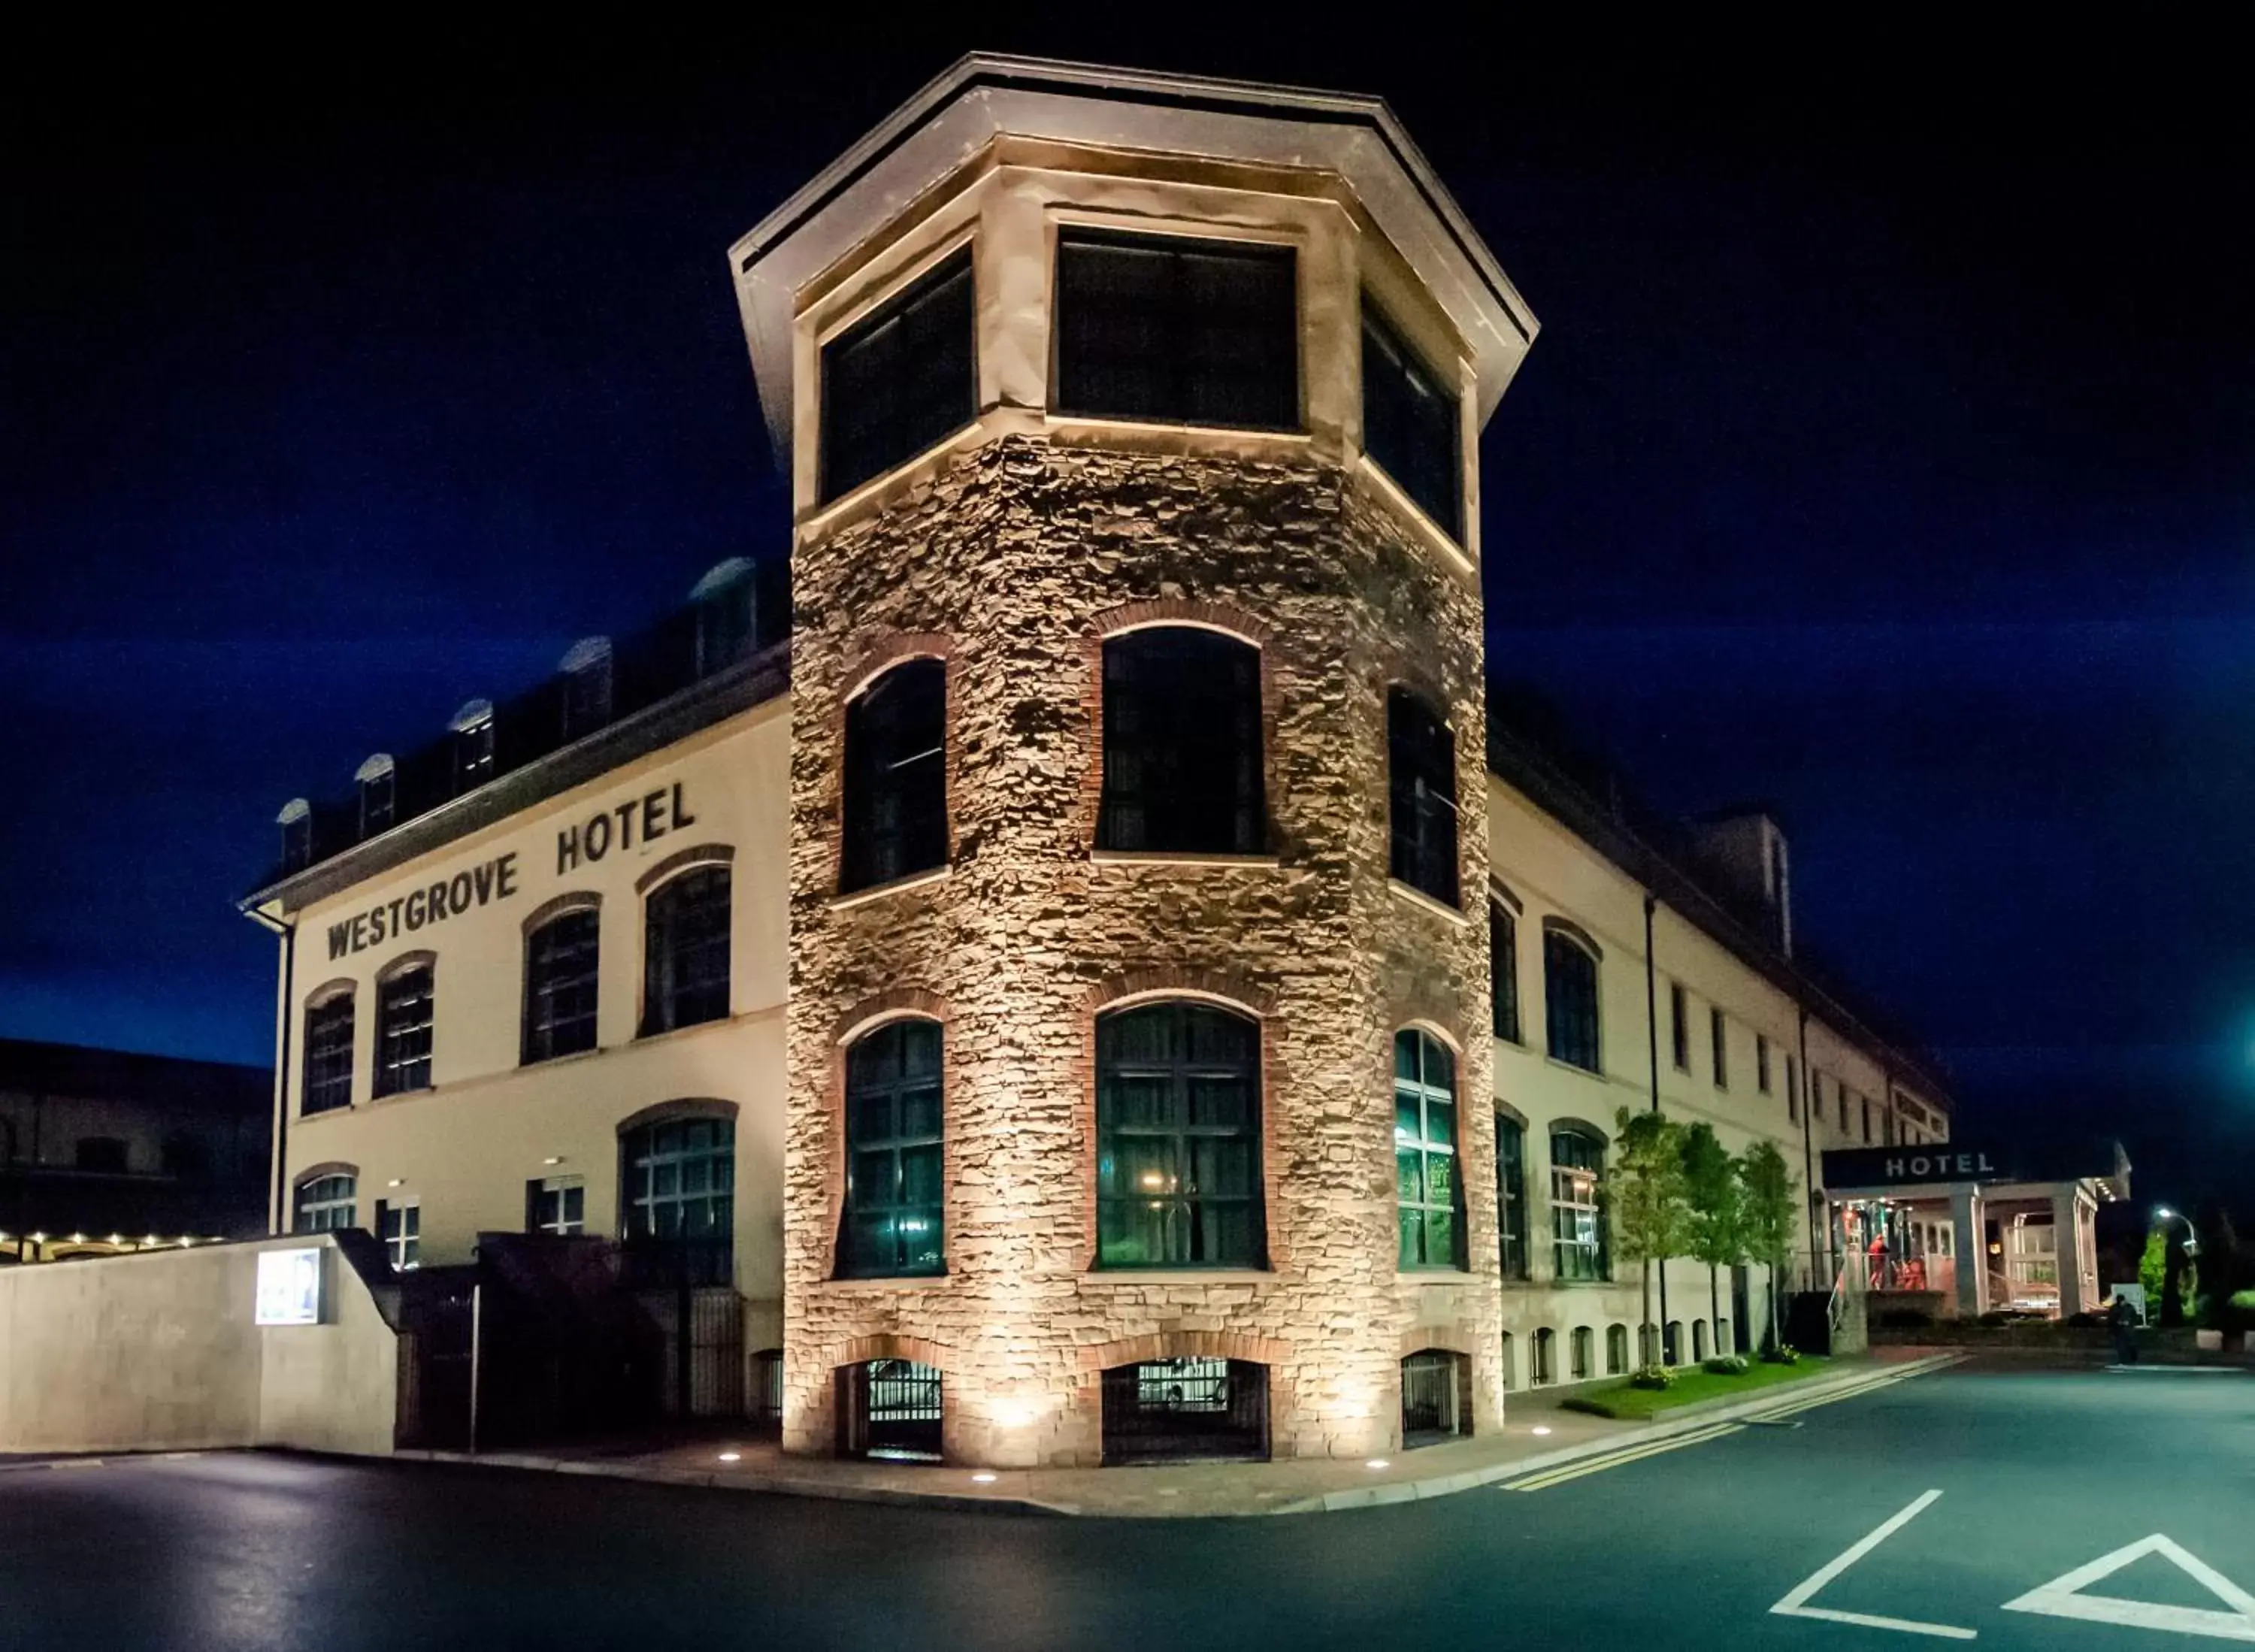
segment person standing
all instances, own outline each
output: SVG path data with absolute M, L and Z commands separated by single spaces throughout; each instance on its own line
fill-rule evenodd
M 2118 1292 L 2113 1297 L 2108 1314 L 2108 1322 L 2112 1332 L 2116 1363 L 2124 1366 L 2138 1364 L 2139 1353 L 2135 1333 L 2139 1318 L 2138 1311 L 2126 1297 Z

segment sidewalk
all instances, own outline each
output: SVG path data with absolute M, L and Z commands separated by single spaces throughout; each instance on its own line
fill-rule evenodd
M 1833 1396 L 1956 1363 L 1956 1353 L 1888 1349 L 1873 1357 L 1842 1359 L 1823 1377 L 1766 1388 L 1751 1395 L 1686 1406 L 1648 1423 L 1618 1422 L 1559 1409 L 1572 1388 L 1511 1395 L 1503 1431 L 1365 1462 L 1327 1459 L 1113 1468 L 976 1471 L 959 1467 L 785 1457 L 773 1440 L 707 1439 L 649 1450 L 583 1448 L 534 1453 L 401 1451 L 399 1459 L 477 1465 L 830 1499 L 985 1509 L 991 1512 L 1131 1518 L 1240 1516 L 1332 1511 L 1448 1494 L 1544 1468 L 1652 1443 L 1788 1404 Z

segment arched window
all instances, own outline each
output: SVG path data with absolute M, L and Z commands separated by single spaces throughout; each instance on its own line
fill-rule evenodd
M 310 804 L 302 797 L 291 798 L 277 813 L 277 823 L 280 829 L 282 842 L 282 868 L 285 872 L 297 871 L 310 864 L 312 858 L 312 812 Z
M 744 558 L 729 558 L 716 565 L 692 588 L 690 600 L 694 616 L 695 667 L 698 677 L 708 676 L 749 657 L 753 650 L 755 628 L 755 566 Z
M 299 1233 L 317 1233 L 354 1227 L 356 1224 L 356 1174 L 348 1171 L 329 1173 L 299 1183 L 295 1190 L 293 1231 Z
M 1253 1020 L 1219 1007 L 1194 1002 L 1167 1002 L 1113 1012 L 1097 1021 L 1099 1263 L 1106 1267 L 1266 1266 L 1261 1144 L 1260 1030 Z
M 1598 960 L 1594 952 L 1574 934 L 1561 927 L 1549 926 L 1544 932 L 1545 991 L 1549 1053 L 1553 1058 L 1591 1072 L 1602 1072 L 1598 984 Z
M 1522 1038 L 1517 976 L 1516 917 L 1501 902 L 1490 900 L 1489 922 L 1492 963 L 1492 1029 L 1494 1037 L 1518 1044 Z
M 1110 850 L 1250 854 L 1262 850 L 1265 833 L 1259 650 L 1237 638 L 1196 627 L 1153 627 L 1109 637 L 1103 647 L 1103 786 L 1097 847 Z
M 1537 1329 L 1533 1338 L 1530 1387 L 1547 1386 L 1556 1382 L 1555 1332 L 1548 1326 Z
M 1440 716 L 1413 692 L 1396 685 L 1388 693 L 1388 766 L 1392 877 L 1448 905 L 1458 904 L 1457 762 L 1452 732 Z
M 1628 1367 L 1629 1331 L 1625 1325 L 1614 1324 L 1607 1327 L 1605 1344 L 1605 1373 L 1610 1375 L 1625 1374 Z
M 597 1039 L 600 910 L 590 904 L 561 912 L 530 930 L 525 939 L 524 988 L 521 1058 L 526 1065 L 595 1049 Z
M 1664 1325 L 1662 1362 L 1672 1367 L 1682 1363 L 1682 1321 L 1670 1320 Z
M 457 793 L 467 791 L 492 778 L 495 770 L 495 735 L 494 709 L 489 699 L 474 699 L 466 703 L 450 721 L 454 790 Z
M 625 1239 L 635 1257 L 636 1276 L 645 1283 L 722 1285 L 731 1283 L 733 1273 L 734 1121 L 727 1117 L 695 1116 L 660 1121 L 627 1131 L 622 1140 Z
M 729 1012 L 731 899 L 731 870 L 727 865 L 707 862 L 670 878 L 650 892 L 645 902 L 645 969 L 642 1034 L 648 1036 L 726 1017 Z
M 1570 1332 L 1570 1368 L 1573 1381 L 1588 1381 L 1596 1375 L 1594 1332 L 1590 1326 L 1577 1326 Z
M 936 1274 L 944 1270 L 942 1029 L 932 1020 L 903 1020 L 883 1025 L 857 1039 L 846 1052 L 846 1178 L 837 1272 L 844 1278 Z
M 840 891 L 873 887 L 945 864 L 948 857 L 945 753 L 945 666 L 938 658 L 915 658 L 891 667 L 848 704 L 846 714 Z
M 355 992 L 348 986 L 328 992 L 308 1004 L 305 1013 L 304 1066 L 300 1112 L 307 1115 L 348 1107 L 352 1099 L 355 1011 Z
M 359 792 L 361 836 L 364 839 L 376 835 L 392 826 L 395 818 L 396 779 L 394 761 L 389 754 L 376 753 L 367 759 L 355 773 Z
M 1463 1194 L 1458 1170 L 1453 1056 L 1445 1044 L 1421 1029 L 1406 1029 L 1397 1034 L 1394 1044 L 1395 1143 L 1398 1193 L 1399 1265 L 1403 1269 L 1465 1267 Z
M 1518 1388 L 1516 1339 L 1512 1332 L 1506 1330 L 1500 1333 L 1500 1362 L 1502 1386 L 1507 1390 Z
M 1692 1353 L 1695 1361 L 1703 1361 L 1711 1356 L 1710 1334 L 1708 1322 L 1703 1318 L 1694 1319 L 1692 1328 L 1693 1337 Z
M 1528 1277 L 1528 1226 L 1525 1175 L 1525 1128 L 1514 1119 L 1500 1113 L 1496 1114 L 1498 1205 L 1501 1278 L 1523 1281 Z
M 614 700 L 614 651 L 608 636 L 594 636 L 576 642 L 559 661 L 561 730 L 564 740 L 572 742 L 606 725 L 611 720 Z
M 377 981 L 378 1013 L 373 1094 L 379 1097 L 429 1088 L 432 1082 L 434 1002 L 434 970 L 426 955 L 395 967 Z
M 1556 1276 L 1562 1281 L 1602 1281 L 1610 1277 L 1604 1213 L 1602 1208 L 1605 1143 L 1592 1133 L 1571 1125 L 1554 1128 L 1550 1140 L 1552 1174 L 1551 1206 Z

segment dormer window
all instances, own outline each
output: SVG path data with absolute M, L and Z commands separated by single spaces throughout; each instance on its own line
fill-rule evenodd
M 825 503 L 907 461 L 973 421 L 977 413 L 973 271 L 967 246 L 821 348 L 819 497 Z
M 281 835 L 282 866 L 285 872 L 299 870 L 310 864 L 312 857 L 312 813 L 309 803 L 303 798 L 294 798 L 284 805 L 277 818 Z
M 613 650 L 608 637 L 599 636 L 583 639 L 567 650 L 558 665 L 562 692 L 562 737 L 567 741 L 574 740 L 610 722 L 613 708 Z
M 1462 458 L 1458 399 L 1442 376 L 1430 369 L 1366 294 L 1362 306 L 1362 404 L 1365 452 L 1416 505 L 1451 536 L 1462 536 Z
M 360 818 L 360 836 L 365 840 L 388 829 L 395 820 L 396 781 L 394 761 L 389 754 L 377 753 L 367 759 L 355 773 L 359 790 Z
M 494 708 L 489 701 L 477 698 L 466 703 L 450 721 L 455 789 L 458 793 L 471 791 L 494 777 L 495 763 Z
M 1272 430 L 1301 429 L 1296 255 L 1293 247 L 1073 228 L 1060 231 L 1056 285 L 1055 410 L 1061 413 L 1157 422 Z
M 730 558 L 713 567 L 693 588 L 690 595 L 695 615 L 696 671 L 701 678 L 748 657 L 754 647 L 755 622 L 754 566 L 743 558 Z

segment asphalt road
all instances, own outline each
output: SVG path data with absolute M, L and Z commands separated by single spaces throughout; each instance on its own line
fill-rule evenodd
M 2180 1648 L 2255 1640 L 2255 1599 L 2242 1618 L 2195 1572 L 2255 1591 L 2255 1381 L 2238 1374 L 1946 1374 L 1804 1413 L 1798 1427 L 1757 1427 L 1532 1490 L 1496 1489 L 1351 1514 L 1203 1522 L 1099 1522 L 817 1502 L 506 1471 L 228 1455 L 0 1473 L 0 1648 L 1067 1648 L 1174 1652 L 1222 1647 L 1913 1648 L 1967 1635 L 1996 1648 Z M 2121 1563 L 2104 1580 L 2054 1591 L 2051 1613 L 2006 1611 L 2005 1604 L 2111 1556 Z M 1807 1582 L 1803 1610 L 1903 1620 L 1902 1628 L 1771 1610 Z M 1882 1540 L 1826 1578 L 1816 1575 L 1915 1506 Z M 2122 1555 L 2158 1535 L 2190 1559 Z

